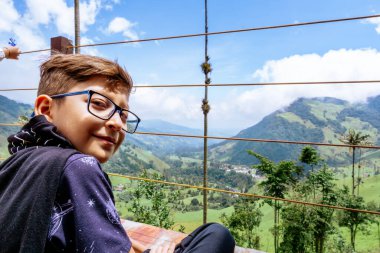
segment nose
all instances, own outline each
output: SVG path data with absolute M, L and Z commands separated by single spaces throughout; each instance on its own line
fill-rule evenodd
M 123 123 L 118 112 L 119 111 L 115 111 L 111 118 L 106 121 L 106 126 L 111 129 L 115 131 L 122 131 L 123 125 Z

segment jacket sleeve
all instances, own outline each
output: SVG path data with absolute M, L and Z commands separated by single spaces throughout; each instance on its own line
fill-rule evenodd
M 114 205 L 112 190 L 110 183 L 106 178 L 97 160 L 91 156 L 79 155 L 78 154 L 69 159 L 62 177 L 59 192 L 53 213 L 48 239 L 51 243 L 55 244 L 55 248 L 63 250 L 66 252 L 129 252 L 131 247 L 131 243 L 127 235 L 120 222 L 120 219 Z

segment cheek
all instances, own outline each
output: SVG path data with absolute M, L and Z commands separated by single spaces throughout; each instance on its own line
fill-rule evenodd
M 125 137 L 125 133 L 123 132 L 120 136 L 120 140 L 119 140 L 117 145 L 115 149 L 115 152 L 118 150 L 122 143 Z

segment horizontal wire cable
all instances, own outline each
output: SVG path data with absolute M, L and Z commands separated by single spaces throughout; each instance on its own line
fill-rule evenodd
M 178 84 L 156 85 L 137 85 L 133 87 L 136 88 L 171 88 L 192 87 L 198 87 L 211 86 L 215 87 L 238 86 L 274 86 L 297 85 L 327 85 L 350 84 L 373 83 L 380 83 L 380 80 L 359 80 L 357 81 L 326 81 L 304 82 L 273 82 L 245 83 L 240 83 L 210 84 Z
M 132 88 L 176 88 L 199 87 L 210 86 L 214 87 L 243 86 L 275 86 L 298 85 L 338 85 L 343 84 L 341 85 L 348 84 L 366 84 L 380 83 L 380 80 L 358 80 L 354 81 L 347 80 L 349 81 L 319 81 L 297 82 L 269 82 L 247 83 L 235 83 L 207 84 L 173 84 L 151 85 L 136 85 Z M 10 88 L 8 89 L 0 89 L 0 92 L 9 91 L 24 91 L 37 90 L 37 88 Z
M 270 196 L 260 195 L 249 193 L 244 193 L 221 189 L 206 187 L 192 185 L 179 183 L 171 182 L 160 180 L 145 178 L 138 177 L 134 176 L 123 175 L 115 173 L 107 173 L 108 175 L 118 177 L 126 178 L 132 180 L 136 180 L 163 184 L 182 187 L 187 188 L 191 188 L 201 190 L 205 190 L 224 193 L 248 197 L 264 199 L 276 200 L 291 203 L 306 205 L 311 206 L 324 207 L 328 208 L 341 210 L 354 212 L 371 214 L 380 215 L 380 212 L 376 211 L 356 209 L 339 206 L 331 205 L 316 203 L 300 201 L 275 197 Z
M 148 135 L 164 136 L 177 137 L 194 138 L 198 138 L 203 139 L 203 138 L 223 140 L 247 141 L 253 142 L 276 143 L 290 144 L 309 145 L 321 146 L 338 147 L 358 148 L 375 149 L 380 149 L 380 146 L 364 145 L 359 145 L 339 144 L 335 144 L 315 142 L 296 141 L 284 140 L 261 139 L 251 138 L 228 137 L 210 136 L 189 135 L 181 134 L 162 133 L 150 132 L 135 132 L 135 134 Z
M 36 90 L 39 88 L 10 88 L 8 89 L 0 89 L 0 92 L 7 91 L 25 91 Z
M 253 31 L 273 29 L 302 26 L 311 25 L 330 23 L 348 21 L 365 19 L 376 18 L 380 17 L 380 13 L 375 15 L 359 16 L 355 17 L 335 19 L 314 21 L 306 22 L 295 23 L 270 26 L 256 27 L 243 29 L 229 30 L 214 32 L 204 33 L 188 34 L 182 35 L 161 37 L 142 39 L 134 40 L 130 40 L 110 42 L 87 44 L 75 46 L 69 46 L 66 48 L 74 48 L 85 47 L 100 46 L 120 44 L 134 43 L 143 42 L 164 40 L 186 38 L 204 36 L 208 35 L 209 36 L 214 35 L 234 33 Z M 51 49 L 40 49 L 42 50 L 37 50 L 21 52 L 21 54 L 25 54 L 30 53 L 47 51 Z
M 272 143 L 292 144 L 305 145 L 325 146 L 332 147 L 342 147 L 355 148 L 376 149 L 380 149 L 380 146 L 364 145 L 359 145 L 339 144 L 335 144 L 316 142 L 295 141 L 285 140 L 262 139 L 252 138 L 227 137 L 213 136 L 190 135 L 182 134 L 161 133 L 153 132 L 135 132 L 135 134 L 146 135 L 164 136 L 173 137 L 179 137 L 192 138 L 205 139 L 203 138 L 222 140 L 245 141 L 255 142 Z M 23 126 L 23 124 L 19 123 L 0 123 L 0 126 Z
M 21 51 L 20 54 L 27 54 L 39 52 L 49 51 L 52 49 L 49 48 L 47 49 L 34 50 L 28 51 Z
M 99 46 L 119 44 L 133 43 L 142 42 L 153 41 L 164 40 L 184 38 L 195 37 L 215 35 L 224 34 L 244 32 L 253 31 L 283 28 L 301 26 L 320 24 L 346 21 L 357 20 L 363 19 L 376 18 L 380 17 L 380 14 L 372 15 L 354 17 L 327 20 L 323 20 L 307 22 L 294 23 L 290 24 L 277 25 L 271 26 L 257 27 L 242 29 L 230 30 L 214 32 L 191 34 L 172 36 L 153 38 L 133 40 L 110 42 L 101 43 L 87 44 L 75 46 L 68 46 L 67 48 L 89 47 L 94 46 Z

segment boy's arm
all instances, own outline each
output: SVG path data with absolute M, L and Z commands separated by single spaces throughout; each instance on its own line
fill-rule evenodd
M 72 210 L 62 217 L 62 221 L 50 225 L 58 231 L 55 233 L 49 233 L 51 236 L 50 242 L 55 245 L 66 244 L 62 246 L 64 250 L 72 250 L 80 252 L 89 252 L 93 249 L 93 252 L 129 252 L 131 248 L 131 242 L 120 222 L 120 220 L 114 205 L 113 200 L 112 190 L 101 169 L 99 164 L 96 159 L 90 156 L 80 155 L 74 155 L 75 159 L 66 165 L 60 186 L 60 190 L 66 197 L 60 200 L 60 207 L 65 206 L 65 210 Z M 55 227 L 62 226 L 58 229 Z

